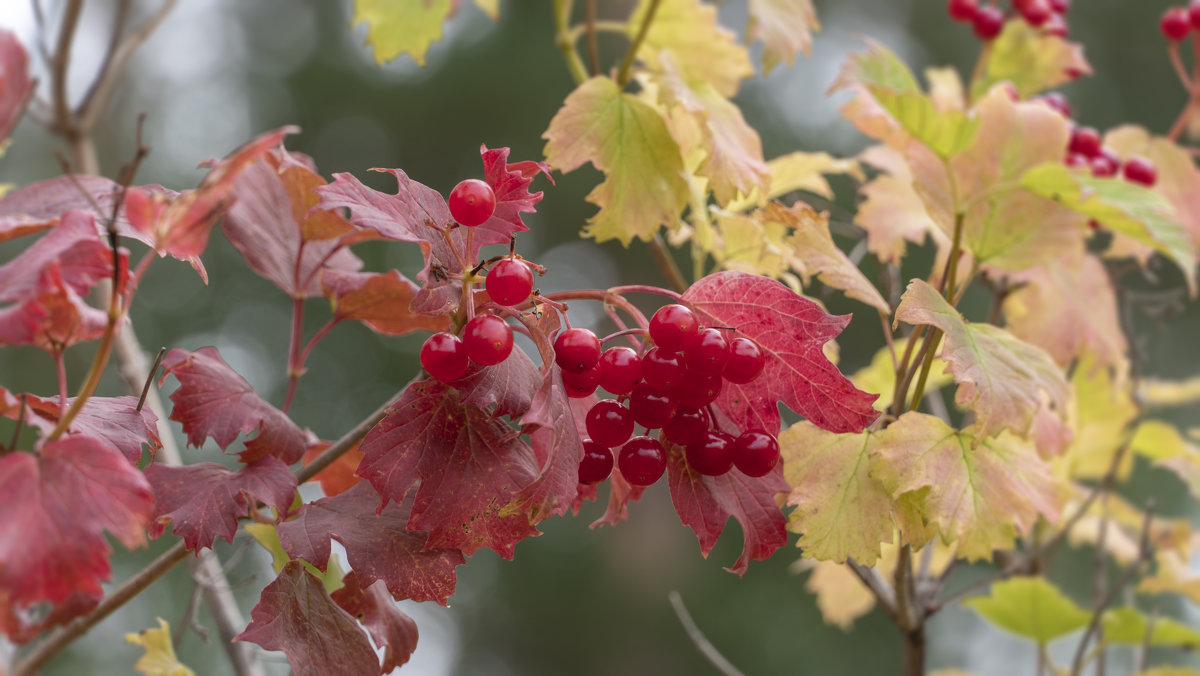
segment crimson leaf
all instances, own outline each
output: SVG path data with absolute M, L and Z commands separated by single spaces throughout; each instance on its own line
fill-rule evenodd
M 688 289 L 683 298 L 698 314 L 702 325 L 730 326 L 759 345 L 765 356 L 765 366 L 759 377 L 749 384 L 726 383 L 716 403 L 740 430 L 761 430 L 774 434 L 779 432 L 781 421 L 776 402 L 783 403 L 821 428 L 835 432 L 859 432 L 879 416 L 871 405 L 878 396 L 858 390 L 823 354 L 822 346 L 839 334 L 849 320 L 849 316 L 832 316 L 811 301 L 795 293 L 778 281 L 737 271 L 723 271 L 705 277 Z
M 455 549 L 428 548 L 428 533 L 408 529 L 409 510 L 407 505 L 388 504 L 376 515 L 380 495 L 369 485 L 361 482 L 338 496 L 321 499 L 303 506 L 296 519 L 283 522 L 277 526 L 280 541 L 291 556 L 304 559 L 325 571 L 331 552 L 331 539 L 337 539 L 345 548 L 350 565 L 368 587 L 382 580 L 394 598 L 420 601 L 433 600 L 443 605 L 454 592 L 456 581 L 455 567 L 466 563 L 462 553 Z
M 283 413 L 262 399 L 245 380 L 223 361 L 215 347 L 204 347 L 192 353 L 178 348 L 170 350 L 163 362 L 163 378 L 170 374 L 178 379 L 180 387 L 170 395 L 174 405 L 170 419 L 181 422 L 190 446 L 199 447 L 206 437 L 211 437 L 224 451 L 238 435 L 259 431 L 255 437 L 245 442 L 245 449 L 240 455 L 242 462 L 247 463 L 269 455 L 276 456 L 290 466 L 302 457 L 307 444 L 304 433 Z
M 55 226 L 66 212 L 73 210 L 92 212 L 104 223 L 111 217 L 114 200 L 120 196 L 123 187 L 106 177 L 82 175 L 63 176 L 30 184 L 4 196 L 0 201 L 0 241 L 27 234 Z M 115 225 L 119 235 L 136 239 L 150 246 L 154 244 L 153 239 L 133 228 L 129 223 L 123 208 L 118 212 Z M 180 193 L 158 185 L 145 185 L 137 188 L 148 193 L 159 193 L 166 199 L 172 199 Z M 101 211 L 95 212 L 97 206 Z
M 496 197 L 496 208 L 490 219 L 481 226 L 502 233 L 507 227 L 509 236 L 529 230 L 518 214 L 524 212 L 535 212 L 535 206 L 544 197 L 542 192 L 530 193 L 528 188 L 539 173 L 545 174 L 553 183 L 549 165 L 543 162 L 528 161 L 508 164 L 509 148 L 488 149 L 484 144 L 480 149 L 485 171 L 485 181 L 492 187 Z
M 58 261 L 50 261 L 42 270 L 36 290 L 22 302 L 0 309 L 0 344 L 17 345 L 27 344 L 36 346 L 52 354 L 56 354 L 77 343 L 96 339 L 102 335 L 107 324 L 107 314 L 86 304 L 73 289 L 65 283 L 62 266 Z
M 108 532 L 128 547 L 136 547 L 144 542 L 144 529 L 152 514 L 152 491 L 144 476 L 116 449 L 99 439 L 74 435 L 44 444 L 39 455 L 14 451 L 0 458 L 0 524 L 0 609 L 0 623 L 10 625 L 36 603 L 59 604 L 80 593 L 97 597 L 102 594 L 101 583 L 112 578 L 108 559 L 111 549 L 103 533 Z
M 44 268 L 55 262 L 61 267 L 63 282 L 78 294 L 84 294 L 100 279 L 110 277 L 112 270 L 112 252 L 99 235 L 93 214 L 80 211 L 68 211 L 55 228 L 6 264 L 0 266 L 0 302 L 19 302 L 38 294 Z
M 412 383 L 382 421 L 367 434 L 361 446 L 364 456 L 357 473 L 368 480 L 383 498 L 380 509 L 390 500 L 400 503 L 413 488 L 417 490 L 408 528 L 430 532 L 428 547 L 460 549 L 468 555 L 485 546 L 507 559 L 512 559 L 515 543 L 538 532 L 523 514 L 506 514 L 501 509 L 534 480 L 539 471 L 532 451 L 507 424 L 472 405 L 463 404 L 459 390 L 438 381 L 429 380 Z
M 294 476 L 283 462 L 274 457 L 267 456 L 248 464 L 235 472 L 214 463 L 203 463 L 184 466 L 171 466 L 155 463 L 144 471 L 154 490 L 155 500 L 155 522 L 149 529 L 150 536 L 157 539 L 171 522 L 173 534 L 181 536 L 189 549 L 196 550 L 211 546 L 218 535 L 231 543 L 237 531 L 239 518 L 248 516 L 254 497 L 273 507 L 281 514 L 292 504 L 297 484 Z
M 494 417 L 507 416 L 516 419 L 526 414 L 533 402 L 533 394 L 543 382 L 539 369 L 521 349 L 514 349 L 508 358 L 496 365 L 485 367 L 471 366 L 469 371 L 454 384 L 462 393 L 462 403 L 490 412 Z
M 235 640 L 254 643 L 268 650 L 280 650 L 285 653 L 296 676 L 327 676 L 331 674 L 360 674 L 367 676 L 381 673 L 379 661 L 365 633 L 353 617 L 332 600 L 321 582 L 306 570 L 300 561 L 292 561 L 286 564 L 276 579 L 264 589 L 258 603 L 251 612 L 251 623 Z
M 157 432 L 157 416 L 148 408 L 137 409 L 138 398 L 133 396 L 114 397 L 89 397 L 68 428 L 68 434 L 94 437 L 104 440 L 120 451 L 130 463 L 136 466 L 141 456 L 143 443 L 153 451 L 159 449 L 162 445 Z M 25 422 L 37 427 L 45 433 L 49 433 L 58 422 L 60 409 L 57 398 L 44 398 L 25 394 L 28 409 Z M 64 406 L 69 407 L 75 398 L 68 398 Z
M 529 434 L 531 443 L 541 470 L 538 478 L 521 492 L 516 504 L 528 515 L 531 522 L 536 523 L 551 515 L 563 515 L 570 509 L 579 491 L 578 471 L 583 455 L 583 448 L 579 430 L 576 424 L 576 415 L 565 392 L 560 369 L 554 367 L 546 375 L 541 386 L 535 394 L 529 411 L 522 419 L 523 431 Z
M 384 649 L 382 672 L 388 673 L 406 663 L 415 649 L 418 638 L 417 624 L 396 606 L 382 581 L 377 581 L 365 589 L 360 584 L 359 577 L 355 571 L 350 571 L 343 580 L 344 586 L 331 594 L 334 601 L 350 614 L 356 616 L 372 637 L 376 645 Z
M 28 71 L 28 55 L 14 34 L 6 29 L 0 29 L 0 141 L 5 140 L 21 116 L 32 93 L 33 84 Z

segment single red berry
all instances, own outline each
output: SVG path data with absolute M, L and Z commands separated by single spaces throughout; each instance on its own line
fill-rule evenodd
M 625 394 L 631 391 L 641 378 L 641 359 L 633 349 L 625 346 L 616 346 L 603 351 L 600 362 L 600 386 L 610 393 L 618 395 Z
M 733 463 L 742 473 L 752 477 L 760 477 L 766 475 L 773 469 L 780 459 L 780 451 L 777 439 L 772 435 L 762 432 L 745 432 L 735 440 L 733 454 Z
M 613 453 L 609 448 L 590 440 L 583 441 L 584 454 L 579 467 L 578 480 L 581 484 L 593 484 L 601 482 L 610 475 L 614 465 Z
M 637 486 L 648 486 L 654 484 L 662 476 L 666 469 L 666 455 L 662 446 L 657 440 L 647 436 L 639 436 L 631 439 L 622 446 L 617 459 L 617 465 L 625 479 L 631 484 Z
M 1135 156 L 1128 159 L 1125 163 L 1123 169 L 1123 176 L 1127 181 L 1143 185 L 1149 187 L 1153 187 L 1157 179 L 1157 174 L 1156 167 L 1148 160 L 1142 157 Z
M 1045 24 L 1051 17 L 1054 13 L 1049 4 L 1048 0 L 1022 0 L 1016 3 L 1017 10 L 1028 24 L 1035 27 L 1039 27 Z
M 735 441 L 733 437 L 725 433 L 717 431 L 710 431 L 705 434 L 703 438 L 686 446 L 685 451 L 686 460 L 691 467 L 701 474 L 709 476 L 719 476 L 728 472 L 734 466 L 734 455 Z
M 563 331 L 558 335 L 554 343 L 555 361 L 565 372 L 580 374 L 593 368 L 598 364 L 601 353 L 601 346 L 599 340 L 592 331 L 582 328 L 571 328 Z
M 584 398 L 594 393 L 599 385 L 600 371 L 598 367 L 594 367 L 582 373 L 573 373 L 563 370 L 562 375 L 567 395 L 572 398 Z
M 655 345 L 669 352 L 679 352 L 685 349 L 696 339 L 699 328 L 699 323 L 694 313 L 688 307 L 678 304 L 672 304 L 661 307 L 652 317 L 649 323 L 649 333 Z
M 1070 104 L 1066 97 L 1060 93 L 1056 92 L 1051 92 L 1033 99 L 1044 104 L 1064 117 L 1070 119 L 1071 115 L 1071 109 Z
M 513 349 L 513 331 L 505 321 L 496 315 L 485 314 L 475 316 L 465 326 L 463 332 L 463 341 L 468 355 L 475 363 L 485 366 L 497 364 L 505 360 Z
M 701 373 L 696 371 L 689 370 L 683 380 L 673 391 L 674 398 L 679 405 L 689 408 L 701 408 L 713 402 L 719 394 L 724 383 L 721 375 Z
M 462 340 L 453 334 L 446 332 L 439 332 L 429 337 L 424 343 L 420 351 L 419 358 L 423 368 L 433 377 L 444 382 L 449 382 L 455 380 L 464 374 L 468 366 L 468 354 Z
M 1077 153 L 1091 159 L 1100 155 L 1102 144 L 1101 138 L 1097 130 L 1091 127 L 1081 126 L 1083 127 L 1075 127 L 1072 131 L 1068 147 L 1068 152 L 1073 153 Z
M 987 5 L 979 8 L 972 19 L 972 24 L 974 32 L 979 39 L 985 41 L 991 41 L 1002 32 L 1005 21 L 1004 13 L 994 5 Z
M 1082 154 L 1074 153 L 1069 153 L 1064 160 L 1064 164 L 1068 167 L 1073 169 L 1082 168 L 1086 168 L 1090 169 L 1090 159 Z
M 642 378 L 645 383 L 656 390 L 665 391 L 670 390 L 682 382 L 688 371 L 682 355 L 678 353 L 668 352 L 660 347 L 653 347 L 642 356 L 641 361 Z
M 947 7 L 947 11 L 949 15 L 953 20 L 961 22 L 972 22 L 978 9 L 976 0 L 948 0 Z
M 1065 14 L 1069 9 L 1071 4 L 1070 0 L 1049 0 L 1050 7 L 1056 14 Z
M 705 328 L 700 331 L 697 340 L 685 350 L 684 356 L 688 369 L 706 374 L 719 375 L 729 358 L 729 347 L 722 330 L 711 328 Z
M 1191 29 L 1192 25 L 1189 16 L 1189 10 L 1181 7 L 1172 7 L 1167 10 L 1160 20 L 1160 29 L 1165 38 L 1173 42 L 1181 41 L 1186 38 Z
M 614 400 L 601 400 L 591 407 L 585 417 L 586 430 L 593 441 L 608 447 L 618 446 L 628 440 L 633 433 L 634 425 L 634 419 L 632 413 L 625 406 Z
M 534 277 L 532 272 L 526 264 L 515 259 L 505 258 L 494 264 L 485 277 L 485 288 L 490 298 L 495 302 L 504 306 L 513 306 L 523 302 L 530 297 L 534 284 Z
M 1190 24 L 1194 30 L 1200 31 L 1200 0 L 1192 0 L 1187 9 Z
M 1060 14 L 1052 14 L 1050 18 L 1042 25 L 1042 31 L 1044 34 L 1051 35 L 1061 38 L 1067 38 L 1069 33 L 1069 26 L 1065 18 Z M 1074 75 L 1069 79 L 1076 79 L 1079 75 Z
M 1102 149 L 1100 153 L 1091 159 L 1091 171 L 1093 176 L 1098 177 L 1111 177 L 1116 176 L 1121 167 L 1121 162 L 1118 156 L 1110 150 L 1106 149 Z
M 467 179 L 457 184 L 450 193 L 448 204 L 452 217 L 460 224 L 467 227 L 476 227 L 487 221 L 493 215 L 496 205 L 496 198 L 492 187 L 486 182 L 476 179 Z
M 762 371 L 765 361 L 763 354 L 757 344 L 745 337 L 738 337 L 729 342 L 729 358 L 722 372 L 723 378 L 733 383 L 744 384 L 753 381 Z
M 670 394 L 657 391 L 644 384 L 640 384 L 632 391 L 629 401 L 629 408 L 633 415 L 636 422 L 647 429 L 654 429 L 661 428 L 673 419 L 677 409 L 677 404 L 675 400 Z
M 664 437 L 671 442 L 682 445 L 687 445 L 702 438 L 708 432 L 709 420 L 703 410 L 683 408 L 678 410 L 675 415 L 662 429 Z

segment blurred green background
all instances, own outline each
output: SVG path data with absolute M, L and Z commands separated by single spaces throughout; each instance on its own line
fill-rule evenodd
M 549 2 L 507 0 L 496 24 L 466 1 L 420 69 L 408 56 L 378 68 L 362 45 L 364 29 L 350 27 L 350 2 L 307 0 L 189 0 L 180 4 L 134 60 L 128 77 L 97 135 L 103 170 L 111 176 L 131 153 L 135 115 L 147 111 L 147 140 L 154 149 L 137 181 L 192 188 L 203 175 L 196 163 L 226 153 L 256 133 L 294 122 L 304 129 L 287 144 L 313 156 L 322 173 L 352 172 L 374 187 L 391 191 L 390 178 L 366 173 L 369 167 L 397 167 L 444 194 L 461 178 L 481 175 L 478 146 L 511 146 L 513 160 L 541 159 L 542 131 L 573 85 L 555 46 Z M 716 673 L 689 641 L 666 600 L 676 589 L 711 642 L 747 674 L 870 674 L 899 672 L 900 639 L 881 614 L 871 613 L 849 635 L 823 624 L 801 576 L 788 572 L 799 553 L 790 546 L 740 579 L 721 570 L 735 560 L 742 542 L 735 522 L 707 561 L 672 510 L 665 485 L 657 485 L 618 528 L 588 529 L 603 505 L 588 504 L 579 517 L 547 521 L 544 536 L 520 543 L 514 563 L 481 551 L 459 573 L 459 591 L 450 608 L 404 603 L 420 627 L 421 641 L 407 674 L 575 674 L 589 676 Z M 870 35 L 897 51 L 915 70 L 948 63 L 967 73 L 980 49 L 969 28 L 949 21 L 941 0 L 816 0 L 824 30 L 817 35 L 811 57 L 746 82 L 736 100 L 762 137 L 767 158 L 798 149 L 851 154 L 865 141 L 836 115 L 837 100 L 824 95 L 845 56 Z M 212 279 L 207 289 L 187 266 L 169 259 L 154 266 L 133 307 L 137 330 L 147 348 L 213 346 L 271 402 L 282 400 L 290 307 L 287 298 L 249 270 L 216 230 L 204 258 Z M 1157 25 L 1164 1 L 1084 0 L 1069 12 L 1072 38 L 1084 42 L 1096 75 L 1065 87 L 1079 120 L 1102 129 L 1131 120 L 1162 134 L 1186 101 L 1167 60 Z M 414 373 L 421 337 L 383 338 L 355 325 L 333 331 L 310 360 L 292 414 L 323 438 L 335 438 L 393 394 Z M 600 176 L 589 168 L 534 185 L 547 193 L 519 243 L 522 254 L 549 267 L 542 290 L 662 282 L 645 248 L 580 241 L 577 231 L 593 209 L 583 201 Z M 156 616 L 184 625 L 192 584 L 182 566 L 63 653 L 47 674 L 128 673 L 141 650 L 123 643 L 122 634 L 151 626 Z M 966 667 L 978 674 L 1033 673 L 1033 647 L 987 627 L 969 611 L 949 610 L 932 625 L 931 667 Z M 59 175 L 55 141 L 34 120 L 25 120 L 0 164 L 0 181 L 22 184 Z M 1197 313 L 1191 312 L 1164 329 L 1149 326 L 1150 372 L 1174 376 L 1196 373 Z M 272 573 L 264 552 L 241 538 L 218 547 L 247 614 Z M 0 383 L 15 391 L 53 392 L 51 361 L 38 351 L 0 350 Z M 82 92 L 104 46 L 113 1 L 89 1 L 71 81 L 73 92 Z M 865 365 L 882 340 L 876 319 L 854 320 L 840 341 L 843 371 Z M 413 277 L 421 264 L 416 246 L 372 244 L 355 248 L 371 270 L 398 269 Z M 204 675 L 229 673 L 223 650 L 189 630 L 179 648 L 182 660 Z M 1187 497 L 1176 479 L 1142 471 L 1133 494 L 1157 494 L 1161 513 L 1184 514 Z M 1082 601 L 1091 584 L 1076 573 L 1091 560 L 1075 551 L 1055 578 Z M 0 16 L 29 43 L 34 30 L 26 2 L 5 0 Z M 115 579 L 122 580 L 169 543 L 156 542 L 147 550 L 115 555 Z M 746 21 L 745 0 L 726 0 L 719 7 L 723 24 L 741 33 Z M 83 375 L 90 356 L 86 346 L 68 356 L 73 385 Z M 602 18 L 626 16 L 631 0 L 599 2 Z M 597 307 L 572 308 L 577 325 L 601 321 Z M 601 41 L 603 63 L 618 61 L 624 42 Z M 220 460 L 217 448 L 185 451 L 190 462 Z M 308 331 L 324 322 L 322 302 L 312 301 Z M 829 309 L 841 313 L 864 309 L 835 295 Z M 281 653 L 266 655 L 273 672 L 287 672 Z M 834 207 L 835 218 L 849 219 L 850 200 Z M 1195 621 L 1192 608 L 1167 608 Z M 959 585 L 980 571 L 965 570 L 955 580 Z M 15 254 L 12 245 L 0 249 L 0 261 Z M 115 379 L 105 382 L 109 394 L 121 391 Z M 142 14 L 158 4 L 137 1 Z M 33 59 L 45 84 L 46 65 Z

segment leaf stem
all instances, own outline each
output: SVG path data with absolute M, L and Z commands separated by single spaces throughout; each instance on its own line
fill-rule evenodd
M 623 88 L 628 82 L 632 65 L 640 48 L 644 41 L 660 5 L 661 0 L 650 0 L 649 5 L 639 27 L 638 32 L 626 52 L 619 69 L 616 78 L 618 87 Z
M 60 418 L 65 414 L 67 406 L 68 392 L 66 369 L 63 350 L 59 349 L 54 351 L 53 358 L 55 366 L 59 395 L 58 399 L 59 411 Z
M 649 250 L 665 280 L 676 292 L 682 293 L 688 288 L 688 284 L 665 242 L 660 234 L 655 234 L 654 238 L 647 243 Z
M 573 3 L 572 0 L 553 0 L 553 9 L 555 17 L 556 33 L 555 41 L 564 58 L 569 73 L 577 85 L 581 84 L 588 79 L 587 71 L 571 37 L 569 22 Z
M 299 379 L 303 372 L 303 365 L 301 355 L 301 345 L 303 338 L 304 296 L 294 296 L 292 304 L 292 318 L 289 343 L 287 366 L 288 386 L 281 410 L 285 415 L 291 407 L 298 384 Z
M 594 76 L 599 75 L 599 63 L 597 39 L 596 26 L 596 0 L 585 0 L 585 30 L 587 37 L 588 54 L 589 64 L 589 75 Z

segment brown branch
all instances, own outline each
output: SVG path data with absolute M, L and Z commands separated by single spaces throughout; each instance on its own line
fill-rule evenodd
M 672 255 L 670 250 L 660 235 L 655 235 L 654 239 L 647 243 L 648 248 L 665 280 L 672 289 L 678 293 L 683 293 L 688 288 L 688 284 Z
M 596 0 L 585 0 L 585 28 L 587 39 L 587 43 L 589 63 L 589 75 L 594 76 L 599 75 L 599 64 L 596 23 Z
M 78 128 L 81 133 L 89 133 L 95 126 L 99 118 L 106 109 L 115 87 L 133 55 L 159 26 L 176 4 L 178 0 L 165 0 L 164 4 L 115 49 L 106 69 L 101 71 L 81 105 L 78 114 Z
M 724 657 L 702 632 L 687 610 L 678 591 L 673 590 L 668 593 L 668 598 L 680 622 L 688 636 L 701 654 L 719 671 L 726 676 L 743 676 L 742 672 L 735 667 L 728 659 Z

